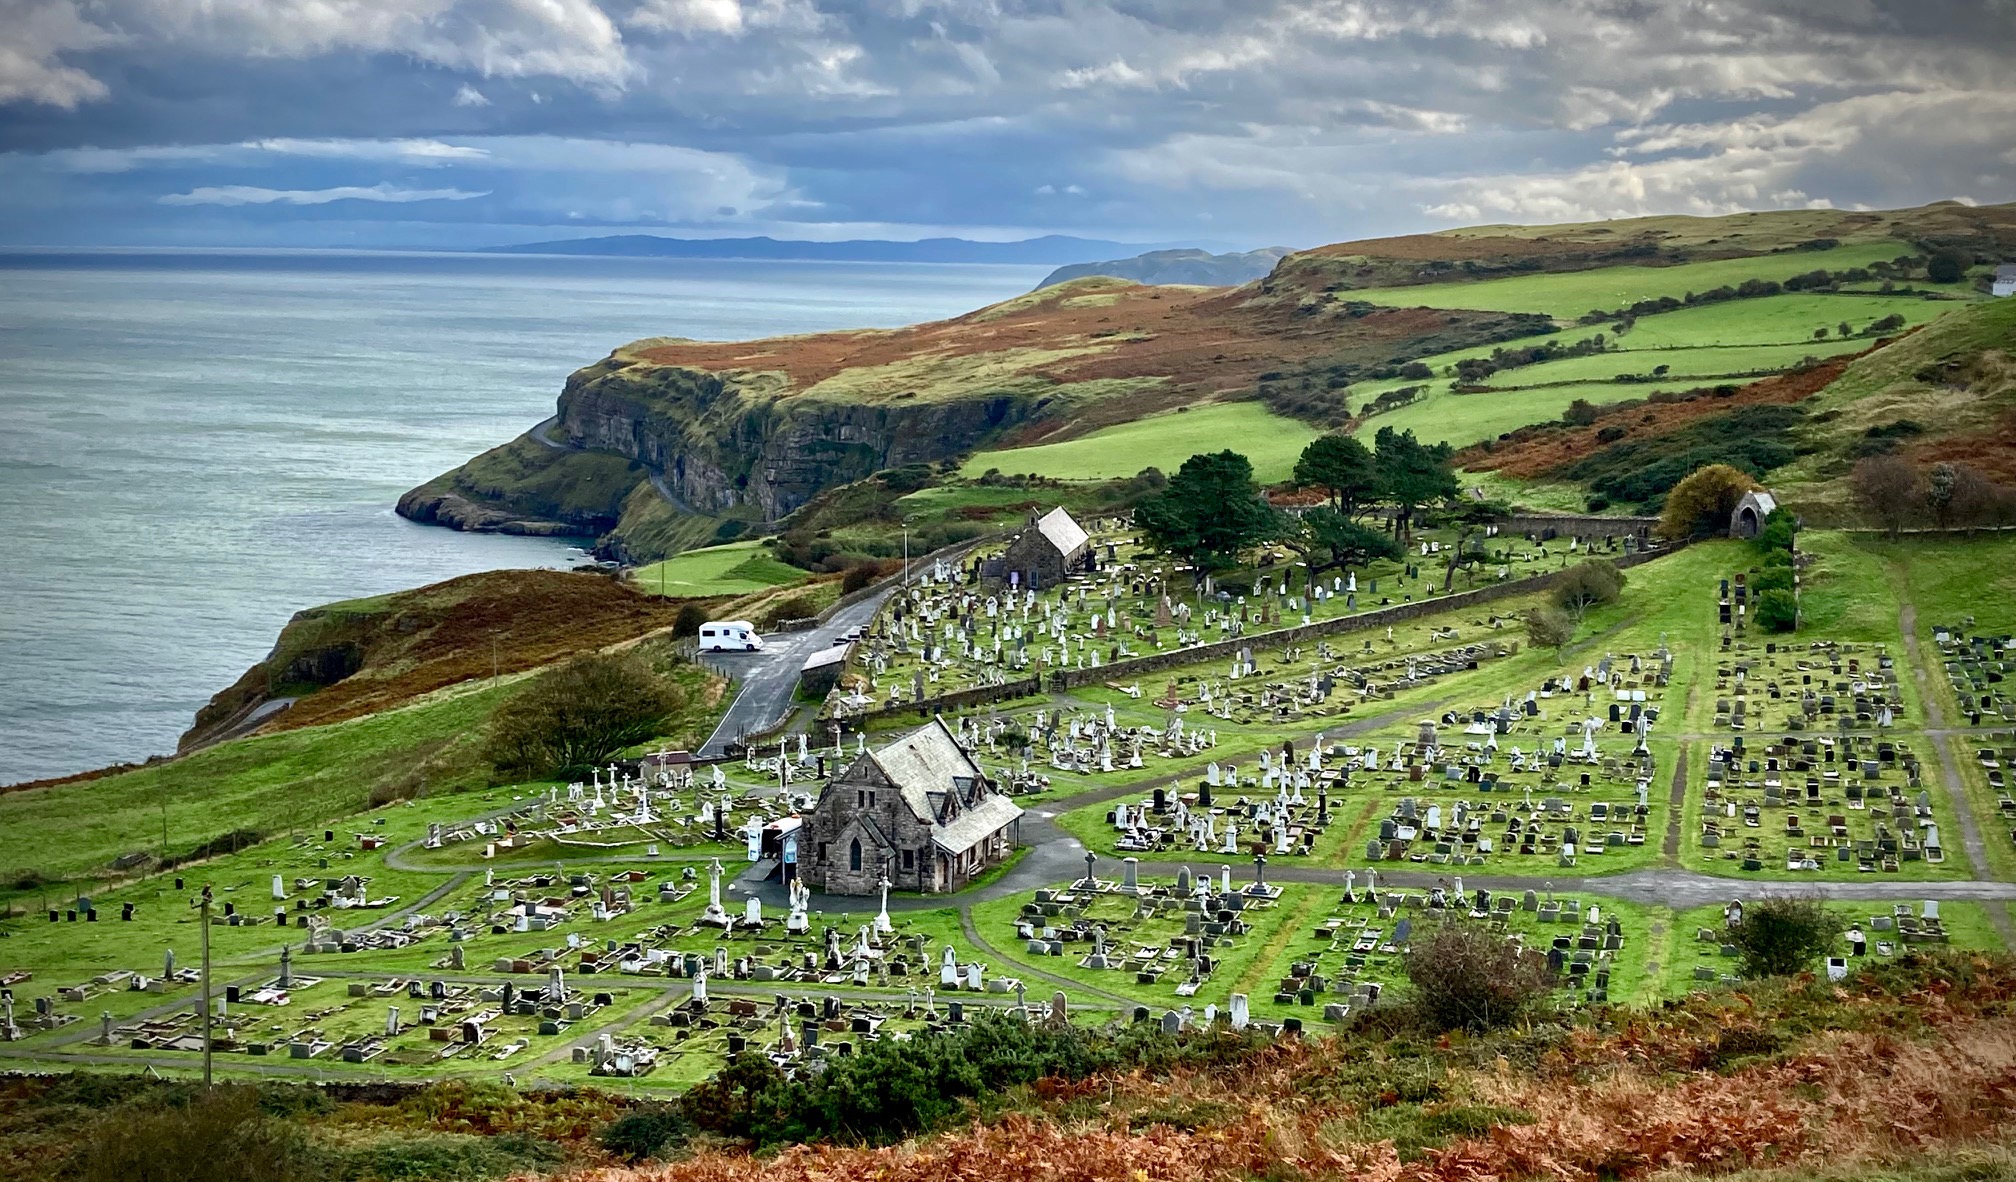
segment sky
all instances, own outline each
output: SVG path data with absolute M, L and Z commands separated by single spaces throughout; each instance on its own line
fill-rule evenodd
M 616 233 L 821 239 L 956 236 L 1000 240 L 1059 233 L 1136 242 L 1295 246 L 1488 222 L 1544 222 L 1810 206 L 1892 208 L 1941 199 L 2016 201 L 2016 0 L 357 0 L 0 0 L 0 245 L 460 247 Z

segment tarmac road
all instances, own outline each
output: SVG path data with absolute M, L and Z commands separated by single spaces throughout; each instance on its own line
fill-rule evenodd
M 807 657 L 831 647 L 836 639 L 851 628 L 867 625 L 888 595 L 897 589 L 893 586 L 836 612 L 827 623 L 809 631 L 766 635 L 767 650 L 759 653 L 707 653 L 702 658 L 712 667 L 731 676 L 740 684 L 732 704 L 698 754 L 708 756 L 720 755 L 726 746 L 746 734 L 770 728 L 791 709 L 799 672 Z

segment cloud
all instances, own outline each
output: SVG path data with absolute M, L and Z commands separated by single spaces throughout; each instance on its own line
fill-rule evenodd
M 421 63 L 491 78 L 552 77 L 567 79 L 604 95 L 618 93 L 634 74 L 616 24 L 595 0 L 101 0 L 82 7 L 74 0 L 0 0 L 0 25 L 9 29 L 8 41 L 0 46 L 0 102 L 27 101 L 66 107 L 110 96 L 103 79 L 61 60 L 66 56 L 115 45 L 135 45 L 158 58 L 178 51 L 241 58 L 307 59 L 352 52 L 398 55 Z
M 205 205 L 230 206 L 284 204 L 298 206 L 312 206 L 350 200 L 400 204 L 435 200 L 462 201 L 488 196 L 488 192 L 474 192 L 451 188 L 426 190 L 399 188 L 383 182 L 371 187 L 345 186 L 315 190 L 285 190 L 239 185 L 200 187 L 185 193 L 163 195 L 157 200 L 164 205 L 187 206 Z
M 315 140 L 280 137 L 253 141 L 238 146 L 252 151 L 290 156 L 401 162 L 412 164 L 437 165 L 460 161 L 486 160 L 491 153 L 481 147 L 451 144 L 434 139 L 360 140 Z
M 1208 214 L 1214 234 L 1308 243 L 1480 219 L 1579 218 L 1626 212 L 1712 211 L 1753 204 L 1901 205 L 1963 191 L 1991 201 L 2016 192 L 2016 154 L 2008 145 L 2012 0 L 968 0 L 0 0 L 0 182 L 36 180 L 0 198 L 0 214 L 34 228 L 81 218 L 176 219 L 155 196 L 240 185 L 301 192 L 376 185 L 492 191 L 493 203 L 425 202 L 415 217 L 465 218 L 504 202 L 530 223 L 661 226 L 878 224 L 975 227 L 1170 240 L 1194 233 Z M 355 200 L 342 215 L 384 218 L 382 204 Z
M 2010 126 L 2016 126 L 2016 93 L 1933 91 L 1855 96 L 1786 115 L 1755 114 L 1722 121 L 1622 129 L 1616 136 L 1615 159 L 1564 170 L 1497 174 L 1423 182 L 1424 187 L 1444 195 L 1424 205 L 1423 213 L 1456 222 L 1507 218 L 1543 222 L 1584 221 L 1667 213 L 1714 215 L 1759 208 L 1827 207 L 1841 203 L 1824 191 L 1836 172 L 1852 171 L 1902 187 L 1911 179 L 1944 175 L 1944 183 L 1956 186 L 1985 169 L 1988 183 L 2016 189 L 2016 170 L 1995 159 Z M 1951 196 L 1958 188 L 1941 188 L 1933 196 Z
M 60 61 L 64 55 L 110 46 L 120 40 L 116 34 L 84 19 L 73 0 L 0 0 L 0 27 L 8 31 L 0 43 L 0 105 L 16 102 L 36 103 L 70 110 L 85 101 L 102 99 L 109 93 L 104 83 L 83 70 Z

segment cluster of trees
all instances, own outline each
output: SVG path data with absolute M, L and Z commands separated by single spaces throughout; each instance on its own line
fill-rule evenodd
M 1781 507 L 1773 510 L 1751 544 L 1760 556 L 1760 567 L 1750 578 L 1753 622 L 1767 631 L 1783 634 L 1797 629 L 1799 614 L 1796 586 L 1794 548 L 1798 522 L 1790 511 Z
M 586 775 L 622 750 L 662 735 L 669 720 L 686 704 L 686 694 L 676 682 L 660 674 L 643 655 L 633 650 L 617 654 L 587 653 L 536 676 L 495 712 L 487 752 L 498 772 L 523 778 L 563 778 Z
M 1096 1074 L 1137 1070 L 1158 1073 L 1184 1067 L 1202 1068 L 1239 1061 L 1265 1045 L 1258 1029 L 1238 1034 L 1225 1027 L 1192 1035 L 1166 1035 L 1157 1024 L 1136 1024 L 1109 1030 L 1030 1023 L 1006 1014 L 984 1011 L 963 1029 L 919 1038 L 861 1043 L 853 1055 L 829 1058 L 818 1072 L 801 1071 L 788 1078 L 766 1057 L 754 1052 L 737 1056 L 724 1070 L 677 1100 L 681 1124 L 749 1141 L 760 1147 L 799 1142 L 839 1141 L 889 1144 L 960 1119 L 973 1101 L 1045 1078 L 1074 1082 Z
M 1604 559 L 1591 559 L 1565 571 L 1555 580 L 1550 592 L 1550 604 L 1530 611 L 1526 618 L 1528 639 L 1535 646 L 1561 650 L 1570 642 L 1592 608 L 1617 601 L 1627 581 L 1626 576 L 1614 563 Z
M 1604 334 L 1599 333 L 1572 344 L 1564 344 L 1556 338 L 1538 345 L 1512 348 L 1496 347 L 1489 357 L 1463 359 L 1454 364 L 1455 376 L 1464 384 L 1481 383 L 1496 372 L 1563 358 L 1591 355 L 1603 352 L 1611 346 Z
M 1311 579 L 1323 572 L 1398 557 L 1424 507 L 1450 504 L 1449 517 L 1464 533 L 1450 556 L 1450 579 L 1457 568 L 1475 561 L 1480 549 L 1463 543 L 1509 512 L 1501 504 L 1461 504 L 1448 446 L 1423 444 L 1409 431 L 1379 430 L 1372 449 L 1347 433 L 1326 434 L 1311 442 L 1296 461 L 1294 484 L 1323 491 L 1328 503 L 1297 516 L 1278 511 L 1265 503 L 1247 458 L 1231 450 L 1189 457 L 1161 492 L 1138 505 L 1134 519 L 1151 545 L 1192 565 L 1198 577 L 1239 566 L 1241 555 L 1264 543 L 1277 542 L 1298 554 L 1309 567 Z M 1384 527 L 1365 521 L 1376 508 L 1389 513 Z
M 1851 471 L 1849 483 L 1852 497 L 1867 521 L 1895 536 L 1905 528 L 1967 529 L 2016 524 L 2016 488 L 1999 484 L 1977 469 L 1962 462 L 1939 461 L 1925 467 L 1897 454 L 1879 454 L 1860 459 Z

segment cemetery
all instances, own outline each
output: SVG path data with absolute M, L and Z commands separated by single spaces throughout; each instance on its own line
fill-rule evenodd
M 1379 560 L 1368 567 L 1313 576 L 1288 550 L 1269 549 L 1249 572 L 1196 581 L 1190 570 L 1148 549 L 1125 518 L 1100 518 L 1081 528 L 1059 509 L 1008 542 L 931 566 L 890 598 L 848 658 L 848 668 L 826 708 L 840 718 L 924 702 L 950 693 L 1017 683 L 1058 670 L 1094 670 L 1131 658 L 1162 654 L 1431 598 L 1441 592 L 1457 537 L 1450 531 L 1422 530 L 1402 562 Z M 1501 534 L 1496 525 L 1484 527 L 1482 562 L 1465 565 L 1463 587 L 1550 572 L 1592 555 L 1619 556 L 1637 552 L 1633 536 L 1590 539 Z M 1044 565 L 1025 557 L 1031 549 L 1055 548 L 1043 526 L 1063 533 L 1072 559 Z
M 1141 797 L 1068 814 L 1061 822 L 1094 849 L 1164 858 L 1189 853 L 1265 852 L 1333 865 L 1392 862 L 1429 866 L 1487 866 L 1495 873 L 1605 872 L 1645 863 L 1649 836 L 1663 830 L 1663 803 L 1652 800 L 1662 756 L 1670 769 L 1672 744 L 1654 737 L 1674 668 L 1674 654 L 1663 645 L 1650 653 L 1608 653 L 1575 673 L 1543 677 L 1535 687 L 1507 693 L 1493 704 L 1451 708 L 1411 725 L 1396 724 L 1340 742 L 1317 735 L 1260 752 L 1246 771 L 1233 761 L 1210 761 L 1193 788 L 1159 787 Z
M 1745 623 L 1750 596 L 1712 544 L 1633 568 L 1625 604 L 1597 606 L 1567 649 L 1533 649 L 1516 598 L 1301 643 L 1255 640 L 1222 657 L 941 714 L 944 735 L 1049 841 L 1080 841 L 1077 868 L 925 897 L 865 859 L 865 895 L 824 894 L 777 878 L 783 851 L 829 782 L 921 723 L 915 710 L 881 711 L 889 685 L 947 693 L 971 658 L 1061 669 L 1203 640 L 1238 639 L 1372 596 L 1369 572 L 1305 600 L 1294 585 L 1176 602 L 1114 522 L 1094 522 L 1077 568 L 1011 601 L 979 565 L 936 572 L 893 601 L 855 653 L 875 712 L 834 718 L 717 761 L 665 750 L 633 752 L 577 782 L 525 784 L 404 802 L 266 839 L 175 872 L 44 896 L 0 927 L 1 1052 L 79 1064 L 81 1055 L 185 1071 L 200 1057 L 198 894 L 211 887 L 212 1043 L 220 1068 L 293 1060 L 329 1079 L 489 1075 L 677 1091 L 752 1050 L 789 1069 L 888 1039 L 957 1029 L 984 1009 L 1072 1021 L 1324 1030 L 1407 993 L 1402 961 L 1414 935 L 1442 922 L 1482 925 L 1548 957 L 1565 1007 L 1673 996 L 1732 977 L 1720 905 L 1677 910 L 1611 895 L 1605 881 L 1652 869 L 1717 875 L 1740 900 L 1745 879 L 1936 884 L 1972 878 L 1906 652 L 1894 636 L 1769 635 Z M 1940 691 L 1982 708 L 1982 725 L 1952 737 L 1984 828 L 2016 852 L 2015 732 L 2003 725 L 2007 644 L 1954 624 L 1929 633 Z M 1995 947 L 1997 904 L 1903 898 L 1838 902 L 1849 969 L 1923 946 Z M 1379 575 L 1380 597 L 1420 590 L 1404 571 Z M 1677 833 L 1677 868 L 1661 854 Z

